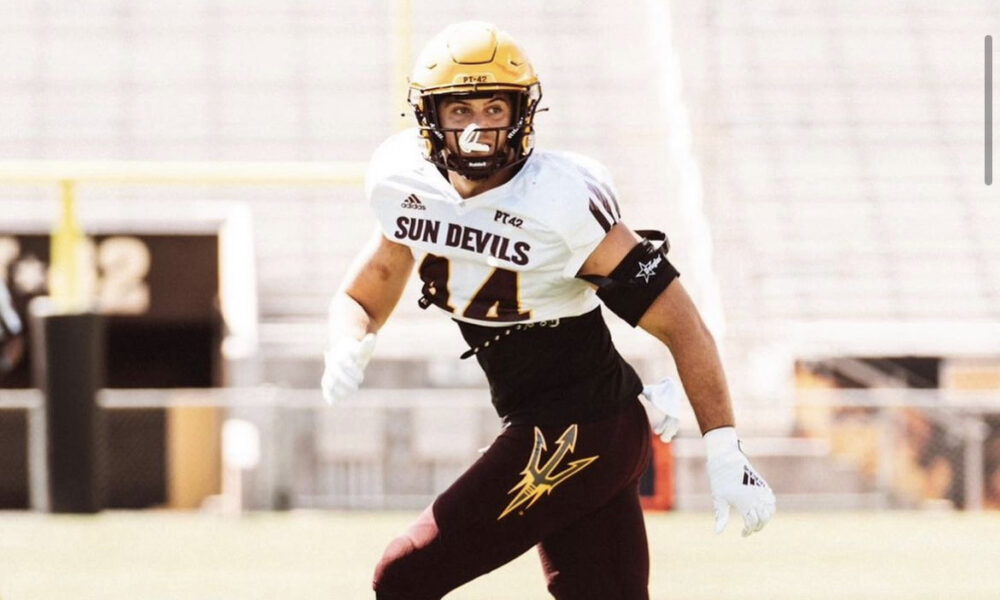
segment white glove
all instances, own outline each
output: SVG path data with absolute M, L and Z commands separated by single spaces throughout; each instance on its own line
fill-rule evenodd
M 734 506 L 744 520 L 744 527 L 742 533 L 744 537 L 762 529 L 775 513 L 776 507 L 774 493 L 763 478 L 753 469 L 745 455 L 741 451 L 734 427 L 723 427 L 709 431 L 704 436 L 707 454 L 707 467 L 713 501 L 715 520 L 715 531 L 718 535 L 725 529 L 729 518 L 730 505 Z
M 670 442 L 679 430 L 680 422 L 679 418 L 681 405 L 681 386 L 676 380 L 670 377 L 666 377 L 655 384 L 645 385 L 641 393 L 641 402 L 646 410 L 653 431 L 660 437 L 663 442 Z
M 374 333 L 369 333 L 359 340 L 348 337 L 339 338 L 324 355 L 325 367 L 321 382 L 321 387 L 325 401 L 331 405 L 357 391 L 364 378 L 364 370 L 371 358 L 374 348 L 376 337 Z

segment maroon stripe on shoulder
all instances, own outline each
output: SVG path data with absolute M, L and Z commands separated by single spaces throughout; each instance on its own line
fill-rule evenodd
M 605 231 L 606 232 L 610 231 L 612 225 L 598 207 L 593 198 L 589 199 L 589 209 L 591 213 Z
M 601 186 L 603 188 L 615 210 L 616 220 L 621 221 L 622 215 L 618 204 L 616 198 L 609 185 L 602 183 Z
M 616 215 L 616 211 L 612 209 L 612 203 L 610 202 L 602 189 L 589 182 L 587 184 L 588 188 L 597 198 L 605 209 L 607 214 L 611 219 L 612 223 L 617 223 L 621 215 Z

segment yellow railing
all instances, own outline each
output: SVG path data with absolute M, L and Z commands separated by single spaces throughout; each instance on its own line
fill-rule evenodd
M 79 183 L 95 183 L 125 185 L 164 184 L 199 185 L 208 184 L 231 185 L 323 185 L 358 184 L 362 182 L 366 163 L 358 161 L 320 162 L 255 162 L 113 161 L 59 161 L 16 160 L 0 162 L 0 184 Z

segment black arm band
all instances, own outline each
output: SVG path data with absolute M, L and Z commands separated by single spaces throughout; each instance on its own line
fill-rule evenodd
M 680 274 L 667 259 L 669 244 L 662 232 L 645 230 L 636 232 L 645 238 L 631 250 L 607 277 L 592 275 L 580 275 L 579 277 L 598 286 L 597 295 L 610 310 L 634 327 L 659 295 Z M 655 247 L 650 240 L 663 242 L 659 247 Z

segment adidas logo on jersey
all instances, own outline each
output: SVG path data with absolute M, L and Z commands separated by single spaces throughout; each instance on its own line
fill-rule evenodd
M 743 485 L 759 487 L 766 487 L 766 483 L 755 473 L 748 467 L 744 465 L 743 482 L 742 480 Z
M 422 202 L 415 194 L 411 194 L 401 203 L 401 207 L 405 209 L 426 210 L 426 206 Z

